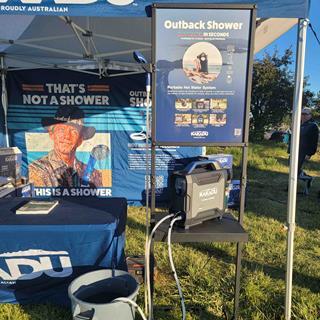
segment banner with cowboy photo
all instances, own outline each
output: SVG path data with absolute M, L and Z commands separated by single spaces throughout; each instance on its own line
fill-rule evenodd
M 7 80 L 9 102 L 8 115 L 8 125 L 11 145 L 19 148 L 23 154 L 23 163 L 22 174 L 28 177 L 34 185 L 35 196 L 126 196 L 129 201 L 140 203 L 145 197 L 145 119 L 146 113 L 145 102 L 146 98 L 144 74 L 100 79 L 96 76 L 63 70 L 34 70 L 9 72 Z M 200 148 L 165 147 L 157 149 L 157 177 L 156 182 L 159 199 L 166 197 L 168 174 L 177 167 L 178 163 L 177 159 L 192 157 L 202 154 Z

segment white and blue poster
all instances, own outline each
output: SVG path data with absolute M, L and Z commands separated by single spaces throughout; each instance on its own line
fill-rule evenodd
M 155 28 L 155 60 L 156 65 L 155 82 L 155 111 L 154 118 L 155 132 L 154 141 L 158 144 L 164 144 L 169 143 L 203 145 L 213 143 L 226 144 L 230 143 L 239 144 L 244 142 L 244 125 L 246 113 L 246 102 L 252 9 L 227 9 L 163 8 L 155 8 L 154 20 Z
M 22 152 L 22 175 L 28 177 L 34 185 L 34 195 L 41 197 L 61 196 L 82 197 L 126 197 L 130 203 L 143 203 L 145 198 L 146 171 L 145 144 L 146 91 L 145 93 L 145 75 L 124 76 L 100 79 L 96 76 L 63 70 L 10 71 L 7 81 L 9 99 L 8 122 L 10 145 L 18 147 Z M 168 176 L 172 170 L 179 169 L 177 160 L 201 155 L 201 148 L 164 147 L 157 149 L 157 171 L 156 186 L 159 199 L 166 199 Z

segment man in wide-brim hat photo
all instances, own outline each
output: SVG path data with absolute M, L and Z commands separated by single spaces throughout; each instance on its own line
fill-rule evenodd
M 43 118 L 41 121 L 43 127 L 48 131 L 50 139 L 53 139 L 54 148 L 45 156 L 33 162 L 29 166 L 29 179 L 37 187 L 77 187 L 82 185 L 82 178 L 87 166 L 76 158 L 76 151 L 83 141 L 90 139 L 94 136 L 96 131 L 94 127 L 84 125 L 84 113 L 80 108 L 72 106 L 60 106 L 53 118 Z M 89 186 L 94 187 L 102 186 L 102 173 L 94 169 L 90 176 Z

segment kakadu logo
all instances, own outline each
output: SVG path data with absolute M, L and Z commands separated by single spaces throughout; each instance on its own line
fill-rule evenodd
M 57 278 L 67 277 L 71 275 L 73 271 L 70 258 L 68 252 L 64 251 L 56 251 L 36 250 L 30 249 L 30 250 L 14 252 L 9 252 L 0 254 L 0 282 L 3 281 L 29 280 L 37 278 L 45 274 L 50 277 Z M 54 264 L 59 271 L 55 271 L 53 266 Z
M 70 4 L 74 5 L 78 4 L 80 5 L 87 4 L 91 4 L 96 2 L 99 0 L 54 0 L 53 2 L 56 4 L 66 5 Z M 134 0 L 107 0 L 105 1 L 113 5 L 119 6 L 123 6 L 128 5 L 134 2 Z M 21 3 L 26 4 L 31 4 L 29 5 L 36 4 L 40 4 L 44 1 L 42 0 L 21 0 Z M 8 0 L 0 0 L 0 3 L 7 3 L 10 1 Z
M 189 134 L 193 137 L 199 137 L 197 138 L 207 137 L 209 135 L 208 131 L 193 131 Z

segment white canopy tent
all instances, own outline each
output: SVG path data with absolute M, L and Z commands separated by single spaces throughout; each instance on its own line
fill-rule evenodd
M 39 16 L 35 17 L 25 16 L 15 16 L 15 20 L 10 16 L 3 16 L 1 20 L 6 27 L 0 34 L 0 52 L 5 58 L 5 63 L 8 70 L 44 68 L 50 68 L 71 69 L 77 71 L 87 72 L 91 69 L 99 69 L 101 74 L 106 73 L 108 69 L 138 72 L 143 70 L 133 61 L 132 52 L 137 49 L 146 56 L 147 60 L 151 61 L 151 18 L 112 18 L 90 17 L 75 17 Z M 270 18 L 268 19 L 257 19 L 257 25 L 255 43 L 255 53 L 261 50 L 283 34 L 297 23 L 297 19 Z M 16 28 L 21 31 L 14 34 L 10 31 L 18 20 L 21 24 Z
M 64 17 L 48 16 L 50 17 L 39 16 L 34 18 L 19 38 L 11 39 L 2 35 L 0 41 L 3 49 L 2 53 L 5 55 L 6 65 L 9 70 L 25 68 L 27 69 L 44 68 L 50 68 L 71 69 L 77 71 L 81 71 L 93 69 L 100 69 L 101 74 L 108 69 L 118 69 L 136 71 L 143 71 L 140 67 L 133 62 L 132 51 L 139 50 L 146 53 L 150 57 L 151 48 L 150 19 L 144 18 L 127 18 L 69 17 Z M 30 18 L 26 16 L 16 18 Z

